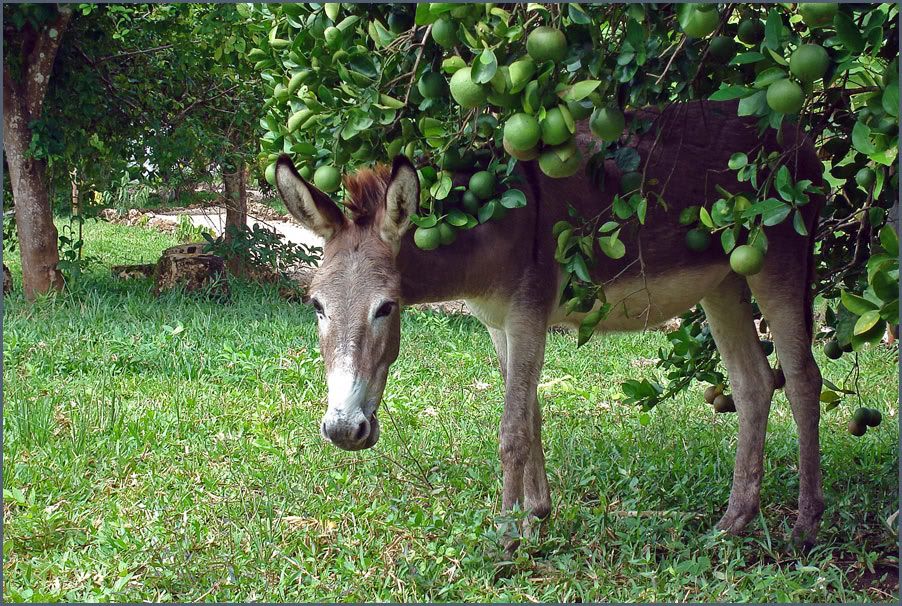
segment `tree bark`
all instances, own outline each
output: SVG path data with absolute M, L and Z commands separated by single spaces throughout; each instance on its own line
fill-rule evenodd
M 224 192 L 226 211 L 224 230 L 226 243 L 230 241 L 229 226 L 242 231 L 247 229 L 247 204 L 246 169 L 244 161 L 238 161 L 234 174 L 223 171 Z M 230 272 L 237 275 L 241 275 L 245 269 L 243 261 L 232 255 L 227 261 L 227 265 Z
M 40 117 L 55 58 L 61 38 L 72 15 L 71 7 L 63 6 L 58 9 L 56 18 L 36 31 L 24 30 L 11 41 L 9 47 L 20 49 L 22 79 L 14 80 L 10 72 L 8 59 L 3 66 L 4 129 L 4 150 L 6 154 L 12 188 L 23 275 L 23 293 L 28 300 L 33 300 L 37 294 L 64 288 L 64 280 L 58 269 L 58 234 L 54 224 L 46 180 L 46 163 L 29 156 L 28 149 L 33 135 L 28 123 Z

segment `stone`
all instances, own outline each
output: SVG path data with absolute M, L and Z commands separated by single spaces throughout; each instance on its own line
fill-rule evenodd
M 158 261 L 154 274 L 154 282 L 153 293 L 158 296 L 175 288 L 181 288 L 187 293 L 196 293 L 205 294 L 214 299 L 224 302 L 230 298 L 230 290 L 226 275 L 226 270 L 223 258 L 212 254 L 203 254 L 175 252 L 171 253 L 167 252 Z

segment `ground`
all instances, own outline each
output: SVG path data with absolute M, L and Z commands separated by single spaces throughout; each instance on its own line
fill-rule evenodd
M 881 346 L 860 354 L 862 403 L 882 410 L 885 422 L 859 439 L 844 430 L 857 399 L 849 399 L 822 419 L 826 508 L 820 543 L 810 554 L 797 554 L 787 543 L 797 492 L 796 436 L 787 402 L 780 391 L 770 417 L 761 516 L 740 539 L 711 531 L 728 498 L 737 430 L 736 415 L 715 415 L 702 399 L 703 384 L 645 414 L 617 400 L 621 380 L 655 375 L 649 361 L 666 342 L 662 333 L 611 335 L 577 349 L 573 333 L 551 333 L 541 388 L 545 440 L 554 511 L 541 537 L 525 545 L 514 562 L 504 563 L 494 532 L 501 500 L 496 431 L 502 404 L 501 380 L 486 331 L 471 317 L 416 310 L 404 311 L 401 356 L 392 368 L 381 415 L 383 435 L 373 450 L 349 454 L 323 443 L 316 431 L 326 398 L 312 311 L 261 287 L 237 285 L 230 305 L 149 293 L 150 281 L 116 281 L 107 270 L 111 264 L 153 262 L 163 248 L 175 244 L 172 236 L 146 228 L 88 222 L 85 249 L 102 261 L 64 296 L 27 305 L 22 301 L 20 268 L 14 254 L 8 258 L 18 289 L 4 300 L 4 529 L 3 596 L 5 600 L 128 601 L 782 601 L 803 602 L 896 601 L 898 590 L 897 534 L 885 521 L 899 508 L 898 357 Z M 832 362 L 817 354 L 825 376 L 840 383 L 852 367 L 850 355 Z

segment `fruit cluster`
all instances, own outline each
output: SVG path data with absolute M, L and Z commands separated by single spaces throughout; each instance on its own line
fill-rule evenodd
M 859 437 L 863 436 L 869 427 L 878 427 L 882 421 L 882 415 L 877 409 L 863 407 L 859 407 L 853 414 L 852 418 L 848 424 L 848 432 L 853 435 Z

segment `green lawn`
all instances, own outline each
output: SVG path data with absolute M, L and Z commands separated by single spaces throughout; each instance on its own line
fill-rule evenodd
M 617 400 L 620 381 L 657 372 L 642 363 L 666 342 L 662 333 L 612 335 L 576 350 L 574 334 L 550 334 L 542 388 L 545 444 L 555 511 L 542 536 L 526 545 L 512 565 L 502 564 L 494 529 L 501 501 L 496 429 L 502 406 L 501 382 L 488 335 L 474 319 L 406 310 L 400 358 L 392 368 L 380 416 L 383 434 L 375 450 L 347 453 L 321 442 L 317 428 L 326 397 L 312 311 L 258 287 L 236 287 L 229 305 L 172 297 L 152 298 L 148 282 L 116 282 L 98 265 L 71 294 L 27 306 L 18 293 L 4 299 L 4 529 L 3 598 L 14 601 L 256 601 L 801 601 L 806 602 L 895 601 L 898 588 L 897 535 L 884 522 L 899 507 L 898 357 L 882 346 L 861 354 L 863 404 L 881 409 L 886 420 L 859 439 L 844 429 L 857 399 L 825 414 L 821 425 L 827 507 L 819 545 L 808 555 L 797 554 L 786 544 L 797 493 L 796 435 L 787 401 L 780 391 L 771 413 L 761 515 L 742 539 L 711 531 L 729 495 L 737 428 L 736 415 L 716 416 L 701 398 L 703 385 L 645 415 Z M 152 261 L 173 239 L 149 230 L 88 222 L 86 250 L 108 264 Z M 850 355 L 831 362 L 819 355 L 825 377 L 840 383 L 852 367 Z M 20 283 L 17 260 L 6 260 Z

